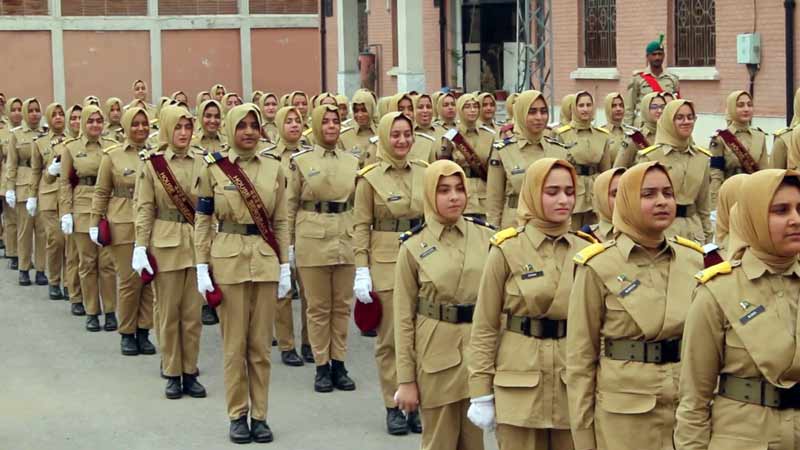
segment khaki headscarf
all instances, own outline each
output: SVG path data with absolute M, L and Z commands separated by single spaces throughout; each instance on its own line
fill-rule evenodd
M 514 122 L 521 135 L 530 143 L 538 143 L 541 141 L 544 131 L 534 134 L 529 131 L 526 126 L 526 119 L 529 111 L 534 102 L 541 98 L 547 107 L 546 99 L 542 95 L 540 91 L 534 90 L 527 90 L 518 95 L 514 104 Z
M 636 164 L 627 170 L 620 178 L 616 197 L 612 223 L 616 230 L 625 234 L 638 244 L 650 248 L 657 248 L 666 239 L 663 232 L 655 233 L 645 228 L 645 222 L 641 211 L 641 188 L 646 174 L 652 170 L 663 170 L 672 185 L 667 168 L 657 161 Z
M 251 103 L 258 104 L 263 96 L 264 92 L 259 90 L 255 90 L 251 95 Z
M 349 100 L 347 96 L 340 94 L 336 95 L 335 96 L 337 102 L 337 105 L 341 106 L 342 105 L 349 106 Z M 350 116 L 350 109 L 348 106 L 347 110 L 348 112 L 347 117 L 343 117 L 342 119 L 345 119 Z
M 314 97 L 313 104 L 313 108 L 315 108 L 322 105 L 322 101 L 329 98 L 333 100 L 334 101 L 333 105 L 338 107 L 338 102 L 335 96 L 332 94 L 328 92 L 323 92 L 316 96 Z M 313 115 L 313 110 L 312 113 Z
M 363 105 L 366 109 L 367 113 L 369 117 L 369 126 L 372 128 L 375 124 L 375 103 L 374 99 L 371 94 L 367 91 L 358 91 L 353 97 L 352 104 L 351 108 L 358 104 Z
M 45 110 L 44 117 L 47 123 L 48 127 L 52 130 L 53 126 L 52 125 L 53 114 L 54 114 L 57 108 L 61 108 L 62 112 L 64 111 L 63 106 L 59 103 L 55 102 L 49 104 Z M 65 118 L 65 122 L 64 126 L 65 128 L 68 126 L 66 116 Z
M 385 115 L 389 112 L 389 105 L 392 97 L 380 97 L 377 102 L 377 119 L 379 120 Z
M 210 96 L 213 100 L 213 96 L 207 91 L 202 91 L 197 94 L 195 104 L 195 115 L 197 116 L 201 116 L 200 106 L 205 101 L 201 99 L 206 95 Z
M 687 149 L 691 142 L 691 136 L 685 139 L 678 136 L 676 128 L 674 124 L 674 118 L 680 108 L 684 105 L 689 105 L 694 112 L 694 104 L 688 100 L 678 99 L 667 103 L 657 125 L 657 130 L 655 144 L 667 144 L 679 150 Z
M 276 114 L 275 123 L 280 141 L 287 144 L 286 146 L 294 149 L 299 141 L 289 141 L 285 133 L 285 123 L 290 112 L 294 112 L 299 117 L 301 125 L 301 132 L 302 132 L 304 120 L 299 110 L 293 106 L 286 106 L 279 109 Z
M 197 122 L 203 130 L 203 134 L 208 132 L 203 124 L 203 120 L 202 119 L 206 110 L 209 106 L 213 106 L 217 107 L 220 112 L 220 120 L 221 118 L 220 129 L 222 126 L 222 119 L 223 121 L 222 112 L 222 107 L 220 103 L 212 98 L 212 99 L 204 101 L 198 106 L 197 111 Z M 222 130 L 218 130 L 218 134 L 219 132 Z
M 653 116 L 650 112 L 650 105 L 655 98 L 660 97 L 660 93 L 652 92 L 643 96 L 639 106 L 639 118 L 644 127 L 652 133 L 657 132 L 657 121 L 653 120 Z
M 800 88 L 798 88 L 795 93 L 794 98 L 794 112 L 792 120 L 789 126 L 793 127 L 800 123 Z
M 432 103 L 432 114 L 433 120 L 437 120 L 439 118 L 438 114 L 438 110 L 437 106 L 439 97 L 444 93 L 440 91 L 436 91 L 431 95 Z
M 42 106 L 36 97 L 32 97 L 25 100 L 22 105 L 22 117 L 23 123 L 30 128 L 35 128 L 28 122 L 28 118 L 29 108 L 31 103 L 35 103 L 39 105 L 40 112 L 42 110 Z M 41 127 L 41 119 L 40 121 L 37 127 Z
M 797 255 L 785 256 L 779 255 L 770 235 L 769 226 L 769 209 L 774 196 L 784 179 L 793 177 L 800 182 L 800 172 L 780 169 L 768 169 L 759 171 L 747 176 L 743 182 L 740 191 L 740 197 L 731 216 L 730 233 L 742 240 L 742 247 L 749 247 L 751 252 L 760 260 L 776 272 L 783 272 L 797 260 Z M 739 258 L 742 252 L 737 250 L 735 258 Z
M 580 91 L 575 94 L 575 98 L 573 100 L 571 104 L 571 119 L 570 124 L 573 128 L 577 130 L 586 129 L 590 129 L 592 126 L 592 122 L 594 118 L 595 111 L 594 100 L 593 96 L 587 91 Z M 591 116 L 588 120 L 581 120 L 577 112 L 577 106 L 579 99 L 584 96 L 588 96 L 592 101 L 593 106 L 593 110 Z
M 10 112 L 14 103 L 15 103 L 19 102 L 22 108 L 23 101 L 21 98 L 17 97 L 11 97 L 11 98 L 7 100 L 6 107 L 6 115 L 9 116 L 9 123 L 10 121 Z
M 624 106 L 624 97 L 618 92 L 612 92 L 607 94 L 604 100 L 604 110 L 605 114 L 606 122 L 609 126 L 617 126 L 621 125 L 622 121 L 615 123 L 612 120 L 612 109 L 613 101 L 618 98 L 623 101 L 623 108 Z
M 209 91 L 210 95 L 214 98 L 217 90 L 222 88 L 223 93 L 223 97 L 227 92 L 227 90 L 225 86 L 221 84 L 214 84 Z
M 329 145 L 325 144 L 323 140 L 323 133 L 322 129 L 324 116 L 327 111 L 336 112 L 338 118 L 338 108 L 334 105 L 326 104 L 317 106 L 312 112 L 311 126 L 314 137 L 315 144 L 332 151 L 336 147 L 336 143 Z
M 182 94 L 183 96 L 187 97 L 187 103 L 188 101 L 188 97 L 184 91 L 180 90 L 173 92 L 170 97 L 174 100 L 177 100 L 177 96 Z
M 169 105 L 162 108 L 160 115 L 159 142 L 159 146 L 167 146 L 175 151 L 176 150 L 172 142 L 175 128 L 181 118 L 186 118 L 191 121 L 194 119 L 191 113 L 182 106 Z
M 459 122 L 459 127 L 466 131 L 468 126 L 472 128 L 476 127 L 480 121 L 480 102 L 474 94 L 469 93 L 461 96 L 457 99 L 456 103 L 456 107 L 457 115 Z M 477 102 L 478 104 L 478 117 L 472 124 L 468 124 L 464 112 L 465 104 L 472 101 Z
M 65 113 L 65 134 L 72 138 L 77 138 L 80 134 L 80 129 L 77 131 L 73 131 L 70 126 L 70 118 L 74 111 L 78 111 L 82 112 L 83 107 L 79 104 L 73 104 Z
M 456 101 L 456 97 L 451 93 L 443 93 L 437 98 L 436 109 L 437 115 L 440 120 L 444 120 L 442 114 L 444 104 L 444 100 L 449 97 Z M 457 118 L 452 119 L 455 121 Z
M 130 132 L 134 118 L 140 113 L 143 113 L 149 126 L 149 117 L 146 109 L 138 107 L 133 107 L 126 110 L 123 114 L 121 118 L 121 125 L 124 131 L 126 139 L 129 143 L 133 143 L 130 139 Z
M 444 225 L 451 225 L 456 222 L 447 220 L 439 214 L 437 206 L 437 189 L 440 178 L 454 175 L 458 175 L 461 179 L 466 193 L 468 196 L 466 177 L 464 171 L 459 165 L 452 161 L 446 160 L 437 160 L 425 169 L 424 178 L 424 213 L 425 221 L 430 223 L 434 221 Z
M 739 196 L 742 195 L 741 189 L 748 176 L 747 174 L 736 174 L 724 181 L 721 186 L 718 192 L 716 209 L 717 213 L 716 219 L 715 240 L 718 243 L 723 243 L 729 238 L 730 224 L 730 220 L 731 214 Z M 727 246 L 728 250 L 732 247 Z
M 226 117 L 228 112 L 231 108 L 227 105 L 228 100 L 233 97 L 235 97 L 241 100 L 241 98 L 238 94 L 233 92 L 229 92 L 224 95 L 221 102 L 222 112 L 221 110 L 222 116 L 224 119 Z
M 542 202 L 542 197 L 544 185 L 549 174 L 555 167 L 563 167 L 569 171 L 573 182 L 573 186 L 577 187 L 577 176 L 574 167 L 567 161 L 554 158 L 542 158 L 530 165 L 527 170 L 521 187 L 517 212 L 517 221 L 519 226 L 532 225 L 543 233 L 554 237 L 562 235 L 568 232 L 570 228 L 571 220 L 567 220 L 563 223 L 551 222 L 546 218 Z
M 235 143 L 235 136 L 237 125 L 248 115 L 252 112 L 255 116 L 258 125 L 262 123 L 261 113 L 257 106 L 251 103 L 241 104 L 236 106 L 229 111 L 225 119 L 225 131 L 227 136 L 229 148 L 238 155 L 246 159 L 254 155 L 258 148 L 257 147 L 251 150 L 246 150 L 238 148 Z
M 569 94 L 562 98 L 560 106 L 560 115 L 559 119 L 560 125 L 566 125 L 570 123 L 572 119 L 572 106 L 575 102 L 576 94 Z
M 112 106 L 115 104 L 120 108 L 120 112 L 123 112 L 123 105 L 120 99 L 115 97 L 111 97 L 106 100 L 103 106 L 103 112 L 106 118 L 110 121 L 110 114 Z
M 507 117 L 507 121 L 515 121 L 515 113 L 514 115 L 515 108 L 515 104 L 520 94 L 518 93 L 512 93 L 507 97 L 505 105 Z
M 736 111 L 737 107 L 737 102 L 740 96 L 745 95 L 749 97 L 752 101 L 752 98 L 748 92 L 743 90 L 737 90 L 732 92 L 727 96 L 726 101 L 726 120 L 728 124 L 734 124 L 740 127 L 746 127 L 750 125 L 750 123 L 743 123 L 739 122 Z
M 98 97 L 93 95 L 87 95 L 83 100 L 83 105 L 84 107 L 88 105 L 93 104 L 96 106 L 100 107 L 100 101 Z
M 414 99 L 409 95 L 405 93 L 399 93 L 389 97 L 387 108 L 387 112 L 395 112 L 399 111 L 399 103 L 405 99 L 410 101 L 413 109 L 414 107 Z
M 593 209 L 597 214 L 600 220 L 610 223 L 612 222 L 612 209 L 608 202 L 608 197 L 611 183 L 615 175 L 624 173 L 626 169 L 622 167 L 618 167 L 605 171 L 598 175 L 594 182 L 593 189 Z
M 106 119 L 102 111 L 97 105 L 89 105 L 84 107 L 81 114 L 81 134 L 89 140 L 89 135 L 87 132 L 87 126 L 89 117 L 97 113 L 104 119 L 104 123 Z M 95 140 L 100 138 L 99 135 Z
M 303 91 L 292 91 L 289 95 L 288 97 L 286 106 L 292 106 L 294 98 L 299 95 L 305 97 L 307 101 L 310 110 L 312 109 L 312 105 L 310 104 L 310 100 L 307 94 Z
M 378 154 L 380 158 L 390 164 L 395 168 L 405 168 L 408 164 L 407 158 L 408 154 L 402 157 L 398 157 L 394 152 L 391 146 L 390 141 L 391 128 L 396 121 L 406 120 L 410 125 L 413 131 L 413 123 L 400 112 L 389 112 L 382 117 L 379 123 L 378 130 L 379 141 L 378 146 Z M 413 132 L 412 137 L 413 140 Z
M 262 92 L 262 94 L 258 101 L 257 105 L 262 112 L 262 116 L 263 116 L 263 111 L 267 98 L 274 98 L 278 109 L 280 105 L 278 97 L 274 93 L 270 92 Z M 263 117 L 263 119 L 267 124 L 267 118 Z

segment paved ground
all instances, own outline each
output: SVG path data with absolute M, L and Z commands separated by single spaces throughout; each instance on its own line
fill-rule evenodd
M 0 261 L 0 376 L 0 450 L 75 450 L 80 449 L 139 450 L 227 449 L 241 447 L 229 442 L 222 373 L 221 340 L 218 326 L 204 327 L 200 355 L 201 380 L 210 395 L 204 399 L 166 400 L 163 395 L 165 382 L 159 376 L 159 356 L 124 357 L 119 352 L 119 335 L 115 332 L 88 333 L 84 329 L 84 319 L 69 315 L 67 302 L 47 300 L 45 287 L 19 287 L 16 282 L 16 273 L 5 269 L 5 261 Z M 385 413 L 381 403 L 372 351 L 374 340 L 362 337 L 352 329 L 350 340 L 349 369 L 359 388 L 351 393 L 316 394 L 312 390 L 314 367 L 290 368 L 281 364 L 278 350 L 273 351 L 273 367 L 268 421 L 277 439 L 271 444 L 249 444 L 274 449 L 410 450 L 419 448 L 419 436 L 392 437 L 385 433 Z M 487 435 L 487 444 L 495 438 Z

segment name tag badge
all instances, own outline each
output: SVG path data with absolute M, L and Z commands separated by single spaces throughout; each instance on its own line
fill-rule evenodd
M 320 174 L 320 171 L 312 168 L 307 174 L 306 177 L 309 178 L 317 175 Z
M 745 325 L 759 315 L 765 311 L 765 307 L 763 305 L 759 305 L 759 306 L 742 316 L 739 320 L 742 325 Z
M 390 202 L 392 202 L 397 201 L 402 199 L 402 195 L 392 194 L 388 197 L 387 201 Z
M 522 279 L 525 280 L 536 278 L 543 276 L 543 271 L 528 271 L 530 272 L 526 272 L 521 275 Z
M 620 290 L 619 296 L 623 298 L 627 296 L 635 290 L 640 286 L 640 281 L 635 279 L 632 283 L 627 286 L 621 291 Z
M 135 170 L 133 169 L 127 168 L 123 170 L 123 176 L 129 176 L 135 173 Z
M 236 186 L 232 184 L 228 184 L 223 187 L 224 190 L 231 191 L 236 191 L 237 189 L 237 187 Z
M 81 158 L 89 156 L 86 154 L 87 153 L 81 152 L 77 154 L 76 153 L 76 158 Z
M 520 168 L 517 166 L 511 170 L 511 174 L 514 175 L 516 175 L 521 174 L 525 172 L 525 169 Z
M 430 255 L 436 251 L 437 251 L 437 247 L 433 246 L 424 251 L 421 255 L 420 253 L 420 258 L 424 258 Z

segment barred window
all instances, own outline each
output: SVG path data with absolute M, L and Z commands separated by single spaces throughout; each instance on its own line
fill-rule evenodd
M 616 67 L 617 63 L 616 46 L 616 0 L 584 0 L 584 41 L 585 67 Z
M 61 0 L 62 16 L 143 16 L 147 15 L 147 0 Z
M 230 15 L 238 13 L 237 0 L 159 0 L 159 15 Z
M 6 16 L 11 15 L 15 16 L 22 15 L 48 15 L 48 4 L 47 0 L 0 0 L 0 16 Z
M 675 0 L 675 57 L 676 65 L 689 67 L 696 66 L 715 66 L 716 59 L 715 0 Z
M 317 14 L 319 11 L 319 5 L 318 0 L 249 0 L 250 14 Z

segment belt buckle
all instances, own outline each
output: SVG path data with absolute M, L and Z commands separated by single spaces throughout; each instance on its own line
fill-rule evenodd
M 531 325 L 532 321 L 530 317 L 526 316 L 521 318 L 520 323 L 520 329 L 525 336 L 531 337 L 532 335 Z
M 452 323 L 458 323 L 459 317 L 459 310 L 457 306 L 453 305 L 444 305 L 443 303 L 440 307 L 441 320 Z

